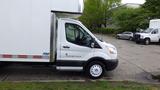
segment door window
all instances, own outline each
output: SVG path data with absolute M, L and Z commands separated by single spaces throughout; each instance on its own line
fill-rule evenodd
M 152 34 L 158 34 L 158 29 L 156 29 L 152 31 Z
M 92 41 L 92 37 L 81 27 L 79 25 L 68 23 L 65 24 L 66 36 L 66 40 L 71 43 L 77 44 L 78 45 L 90 47 L 91 41 Z

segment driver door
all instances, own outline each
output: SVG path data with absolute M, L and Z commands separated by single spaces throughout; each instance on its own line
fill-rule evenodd
M 152 31 L 151 34 L 151 42 L 159 42 L 159 31 L 160 30 L 156 29 Z
M 83 61 L 87 59 L 85 58 L 89 55 L 92 55 L 93 50 L 90 46 L 90 44 L 92 40 L 92 38 L 80 25 L 71 23 L 70 22 L 66 22 L 68 23 L 65 23 L 65 34 L 66 38 L 64 39 L 66 39 L 64 43 L 61 43 L 61 60 L 72 60 Z

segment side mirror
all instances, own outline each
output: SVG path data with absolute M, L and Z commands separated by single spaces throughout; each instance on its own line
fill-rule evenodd
M 95 47 L 95 43 L 93 41 L 91 44 L 91 48 L 94 48 Z
M 95 39 L 93 37 L 90 44 L 91 49 L 92 48 L 96 47 L 95 46 Z

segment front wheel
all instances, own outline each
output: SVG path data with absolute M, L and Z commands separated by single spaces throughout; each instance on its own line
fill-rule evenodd
M 118 39 L 120 39 L 120 37 L 118 36 L 115 37 Z
M 87 76 L 91 78 L 92 79 L 96 79 L 100 78 L 104 75 L 105 71 L 105 67 L 103 63 L 96 61 L 92 61 L 94 62 L 89 63 L 86 68 L 86 72 Z
M 150 39 L 145 39 L 144 42 L 145 45 L 149 45 L 150 43 Z
M 129 40 L 132 41 L 133 39 L 134 38 L 130 37 Z

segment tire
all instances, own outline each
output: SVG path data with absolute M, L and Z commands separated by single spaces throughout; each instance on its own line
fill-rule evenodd
M 134 38 L 130 37 L 129 40 L 132 41 L 133 39 Z
M 151 44 L 150 43 L 150 38 L 149 40 L 148 38 L 144 40 L 144 44 L 147 45 Z
M 118 36 L 115 37 L 118 39 L 120 39 L 120 37 Z
M 98 79 L 102 77 L 104 75 L 105 71 L 105 65 L 102 63 L 98 61 L 92 61 L 94 62 L 90 62 L 86 67 L 85 71 L 87 76 L 92 79 Z
M 158 44 L 160 45 L 160 38 Z

